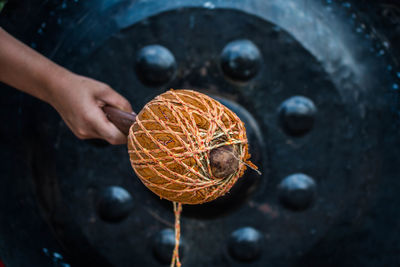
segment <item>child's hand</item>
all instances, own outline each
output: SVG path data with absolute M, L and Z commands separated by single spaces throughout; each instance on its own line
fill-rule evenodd
M 112 144 L 121 144 L 126 143 L 126 138 L 106 117 L 101 108 L 107 104 L 115 107 L 127 112 L 132 112 L 131 106 L 127 100 L 105 84 L 73 73 L 54 63 L 19 41 L 10 35 L 0 27 L 0 81 L 1 81 L 51 104 L 58 112 L 76 136 L 82 139 L 97 138 L 104 139 Z
M 107 118 L 102 109 L 106 104 L 120 109 L 127 112 L 132 112 L 131 106 L 127 100 L 107 85 L 92 79 L 74 74 L 70 72 L 59 80 L 54 84 L 51 85 L 49 97 L 46 99 L 59 113 L 63 119 L 72 131 L 78 138 L 83 139 L 99 138 L 107 141 L 112 144 L 123 144 L 127 141 L 126 136 L 119 131 Z

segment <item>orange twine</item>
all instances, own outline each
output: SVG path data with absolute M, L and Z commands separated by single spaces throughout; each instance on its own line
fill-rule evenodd
M 181 265 L 179 258 L 179 252 L 180 232 L 180 215 L 182 211 L 182 204 L 180 203 L 173 202 L 175 218 L 175 247 L 173 253 L 172 259 L 170 267 L 174 267 L 175 266 L 180 267 Z
M 180 215 L 182 208 L 182 204 L 199 204 L 213 200 L 227 192 L 244 172 L 247 166 L 257 169 L 249 160 L 246 132 L 243 122 L 230 110 L 217 101 L 203 94 L 189 90 L 170 90 L 158 96 L 147 104 L 138 115 L 135 122 L 130 129 L 128 140 L 128 149 L 132 166 L 136 174 L 149 189 L 161 197 L 174 202 L 175 222 L 175 234 L 176 244 L 173 255 L 171 266 L 180 266 L 178 249 L 180 233 Z M 227 177 L 221 178 L 215 177 L 211 170 L 209 154 L 211 150 L 219 147 L 232 145 L 238 156 L 239 164 L 237 171 Z

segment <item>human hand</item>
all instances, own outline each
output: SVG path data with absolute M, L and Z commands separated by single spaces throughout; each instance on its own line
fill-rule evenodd
M 63 119 L 75 135 L 82 139 L 98 138 L 103 139 L 112 144 L 121 144 L 126 143 L 126 136 L 119 131 L 107 118 L 102 109 L 106 104 L 127 112 L 132 112 L 132 108 L 127 100 L 105 84 L 73 73 L 58 65 L 19 41 L 0 28 L 0 81 L 4 82 L 22 91 L 32 95 L 52 105 L 59 113 Z
M 107 85 L 98 81 L 69 72 L 66 75 L 64 74 L 51 84 L 46 101 L 54 107 L 59 113 L 67 125 L 78 138 L 83 139 L 89 139 L 96 138 L 103 139 L 114 145 L 119 144 L 123 144 L 127 142 L 127 137 L 116 128 L 116 126 L 109 121 L 102 109 L 105 105 L 110 105 L 126 112 L 132 112 L 131 106 L 127 100 Z

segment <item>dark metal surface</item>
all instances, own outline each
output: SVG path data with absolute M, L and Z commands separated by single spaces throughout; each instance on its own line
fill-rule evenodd
M 116 186 L 111 186 L 102 190 L 99 194 L 97 208 L 97 212 L 100 218 L 105 221 L 113 223 L 114 222 L 119 222 L 125 219 L 129 214 L 132 209 L 134 204 L 131 196 L 129 192 L 128 192 L 123 188 Z
M 137 53 L 137 57 L 135 67 L 137 73 L 137 77 L 145 84 L 149 86 L 157 86 L 162 85 L 170 81 L 173 77 L 175 73 L 176 69 L 176 62 L 174 57 L 172 53 L 166 48 L 162 46 L 158 45 L 149 45 L 144 47 Z
M 289 209 L 296 210 L 304 210 L 310 207 L 315 200 L 316 194 L 316 184 L 314 180 L 310 177 L 304 174 L 293 174 L 289 176 L 282 180 L 278 187 L 279 197 L 283 205 Z
M 261 63 L 261 55 L 259 50 L 254 43 L 249 40 L 236 40 L 227 44 L 223 50 L 220 57 L 221 64 L 221 68 L 225 75 L 229 78 L 233 80 L 240 81 L 247 81 L 254 77 L 259 71 Z
M 260 256 L 262 248 L 262 240 L 263 238 L 261 233 L 257 230 L 253 228 L 249 227 L 244 227 L 236 230 L 232 233 L 228 242 L 228 250 L 232 257 L 239 261 L 246 262 L 251 262 L 255 260 Z
M 312 100 L 302 96 L 293 96 L 283 102 L 279 109 L 280 121 L 281 125 L 287 134 L 294 136 L 299 136 L 303 135 L 312 129 L 317 111 L 315 106 Z
M 394 49 L 398 41 L 384 26 L 388 21 L 372 7 L 359 2 L 306 0 L 300 1 L 263 0 L 229 1 L 172 0 L 166 1 L 32 1 L 24 3 L 10 2 L 2 14 L 1 25 L 17 37 L 69 69 L 107 83 L 127 98 L 137 112 L 152 98 L 170 88 L 187 88 L 196 89 L 215 97 L 238 114 L 247 126 L 251 156 L 264 174 L 248 171 L 227 196 L 205 205 L 182 207 L 183 266 L 397 266 L 400 262 L 399 227 L 400 153 L 399 124 L 400 120 L 398 51 Z M 76 139 L 54 110 L 39 101 L 3 86 L 0 106 L 9 113 L 2 112 L 0 164 L 0 256 L 8 267 L 69 265 L 77 266 L 161 266 L 167 263 L 167 250 L 172 248 L 171 238 L 173 223 L 172 203 L 161 200 L 144 187 L 131 169 L 126 147 Z

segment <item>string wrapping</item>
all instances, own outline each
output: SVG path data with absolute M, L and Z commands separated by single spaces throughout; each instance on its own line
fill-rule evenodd
M 175 219 L 175 244 L 170 267 L 181 267 L 179 256 L 180 228 L 180 218 L 182 210 L 182 204 L 199 204 L 211 201 L 227 193 L 237 180 L 245 171 L 247 166 L 257 171 L 257 167 L 249 161 L 248 144 L 244 125 L 237 115 L 217 101 L 206 95 L 190 90 L 170 90 L 155 98 L 147 104 L 138 115 L 135 122 L 129 130 L 128 143 L 128 150 L 132 167 L 144 185 L 159 196 L 173 202 Z M 210 152 L 228 146 L 232 149 L 232 153 L 239 163 L 236 170 L 225 177 L 217 177 L 213 172 L 210 160 Z

